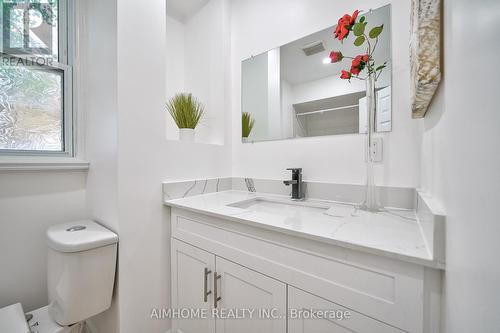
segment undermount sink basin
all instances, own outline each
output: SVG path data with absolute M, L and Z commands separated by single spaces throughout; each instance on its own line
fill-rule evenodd
M 257 212 L 261 212 L 285 216 L 297 216 L 313 214 L 321 214 L 327 211 L 331 207 L 327 203 L 308 201 L 297 201 L 282 199 L 284 200 L 265 198 L 259 197 L 231 204 L 229 206 Z

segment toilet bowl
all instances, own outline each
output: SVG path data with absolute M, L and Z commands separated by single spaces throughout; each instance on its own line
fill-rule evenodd
M 21 304 L 17 303 L 0 309 L 0 332 L 5 333 L 38 333 L 80 333 L 80 324 L 76 324 L 71 326 L 61 326 L 55 322 L 49 314 L 48 310 L 48 306 L 43 307 L 28 313 L 25 315 Z M 29 321 L 25 318 L 30 317 Z
M 111 304 L 115 273 L 118 236 L 111 231 L 92 221 L 84 220 L 52 226 L 47 231 L 48 254 L 47 267 L 47 283 L 49 299 L 48 305 L 28 313 L 29 321 L 27 323 L 21 304 L 15 304 L 0 309 L 0 332 L 19 333 L 35 332 L 40 333 L 78 333 L 85 320 L 108 309 Z
M 36 333 L 36 332 L 43 333 L 80 333 L 80 327 L 81 323 L 76 324 L 71 326 L 61 326 L 51 317 L 49 313 L 48 306 L 46 306 L 30 312 L 26 314 L 34 316 L 28 321 L 29 328 L 31 328 L 31 332 Z

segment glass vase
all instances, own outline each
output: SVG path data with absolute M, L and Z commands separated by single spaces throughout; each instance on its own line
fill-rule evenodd
M 375 130 L 376 101 L 375 82 L 375 78 L 373 75 L 369 75 L 366 80 L 367 119 L 366 144 L 366 184 L 364 194 L 364 199 L 359 208 L 366 211 L 373 212 L 378 212 L 383 211 L 383 207 L 380 203 L 378 190 L 375 185 L 374 176 L 374 163 L 372 151 L 372 143 Z

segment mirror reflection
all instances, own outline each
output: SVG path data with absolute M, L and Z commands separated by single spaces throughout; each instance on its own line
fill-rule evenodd
M 335 25 L 261 54 L 242 61 L 242 132 L 243 142 L 262 141 L 317 136 L 366 133 L 367 124 L 366 89 L 365 81 L 352 78 L 349 82 L 340 78 L 341 71 L 351 66 L 347 61 L 331 63 L 330 52 L 339 50 L 345 55 L 354 55 L 361 54 L 365 48 L 355 46 L 351 41 L 341 42 L 334 38 Z M 391 49 L 390 4 L 383 7 L 360 14 L 373 26 L 384 25 L 384 33 L 380 37 L 374 54 L 377 59 L 382 59 L 387 62 L 387 66 L 376 82 L 377 109 L 375 127 L 377 132 L 389 132 L 392 128 L 391 93 L 392 78 Z

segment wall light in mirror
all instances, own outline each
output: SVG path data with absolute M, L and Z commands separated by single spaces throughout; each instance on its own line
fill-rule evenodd
M 324 58 L 322 62 L 324 63 L 322 64 L 331 64 L 331 58 L 329 57 L 325 57 L 327 58 Z

